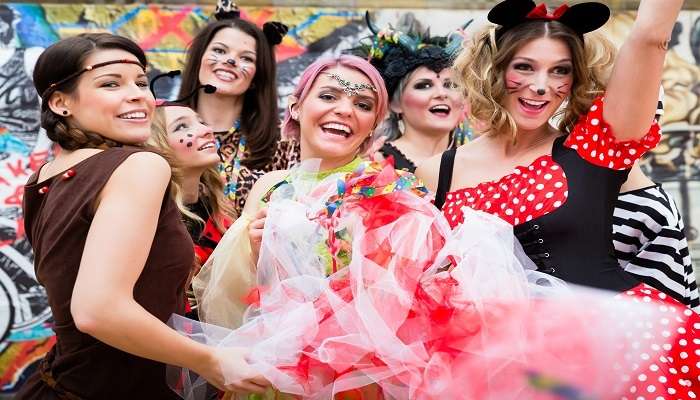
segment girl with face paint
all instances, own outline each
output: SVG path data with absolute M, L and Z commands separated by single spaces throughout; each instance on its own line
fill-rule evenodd
M 605 58 L 615 63 L 608 81 L 596 74 L 600 54 L 595 53 L 595 39 L 585 35 L 603 25 L 610 15 L 607 7 L 599 3 L 584 3 L 548 10 L 544 4 L 537 5 L 531 0 L 505 0 L 489 11 L 489 20 L 497 25 L 476 36 L 457 58 L 455 65 L 473 116 L 487 124 L 487 131 L 472 143 L 429 160 L 417 173 L 436 194 L 436 203 L 455 229 L 464 221 L 464 209 L 469 208 L 496 215 L 511 224 L 525 252 L 541 271 L 572 283 L 607 290 L 624 297 L 640 298 L 646 302 L 673 304 L 683 311 L 683 305 L 620 268 L 614 254 L 612 235 L 613 210 L 619 191 L 635 161 L 660 141 L 659 125 L 654 118 L 667 44 L 683 1 L 641 0 L 634 27 L 616 57 L 609 52 Z M 632 382 L 628 393 L 643 389 L 651 393 L 663 392 L 682 398 L 693 397 L 700 383 L 697 377 L 683 370 L 699 361 L 700 347 L 691 351 L 681 348 L 694 339 L 686 336 L 698 325 L 698 315 L 688 310 L 681 323 L 687 324 L 650 349 L 651 342 L 631 356 L 638 358 L 639 376 L 654 384 Z M 677 370 L 686 375 L 678 382 L 664 379 Z M 660 366 L 646 361 L 648 357 L 669 361 Z M 557 127 L 550 125 L 550 119 L 556 115 L 560 119 Z M 649 321 L 650 326 L 657 326 L 660 321 Z
M 184 97 L 202 85 L 208 84 L 217 88 L 214 93 L 198 92 L 184 103 L 195 110 L 212 129 L 220 146 L 219 151 L 222 158 L 220 173 L 225 181 L 224 194 L 238 215 L 244 207 L 249 192 L 256 180 L 266 172 L 291 167 L 299 158 L 299 146 L 296 141 L 281 138 L 278 126 L 278 116 L 274 46 L 280 43 L 287 27 L 277 22 L 267 22 L 261 30 L 253 23 L 239 18 L 235 4 L 225 1 L 219 3 L 215 16 L 217 20 L 206 25 L 194 38 L 188 50 L 179 97 Z
M 142 147 L 149 136 L 155 103 L 146 78 L 146 57 L 137 44 L 123 37 L 102 33 L 78 35 L 53 44 L 39 57 L 34 73 L 34 84 L 42 99 L 42 127 L 62 151 L 31 176 L 25 188 L 23 208 L 28 239 L 32 245 L 37 279 L 46 289 L 54 321 L 56 343 L 43 360 L 35 373 L 14 397 L 20 399 L 177 399 L 166 381 L 166 364 L 189 367 L 220 389 L 264 392 L 267 382 L 256 374 L 244 372 L 247 366 L 245 349 L 233 348 L 213 352 L 213 348 L 183 337 L 166 324 L 169 318 L 184 311 L 184 293 L 194 262 L 192 243 L 181 221 L 179 213 L 167 190 L 170 179 L 170 168 L 163 157 Z M 226 367 L 242 372 L 231 381 L 224 381 L 222 371 Z
M 235 216 L 234 212 L 223 194 L 223 182 L 220 178 L 217 167 L 220 161 L 213 132 L 192 109 L 177 102 L 164 102 L 156 108 L 149 138 L 147 144 L 155 149 L 167 159 L 172 169 L 170 191 L 181 214 L 194 245 L 196 261 L 195 273 L 207 260 Z M 186 314 L 189 318 L 197 319 L 196 302 L 189 291 Z

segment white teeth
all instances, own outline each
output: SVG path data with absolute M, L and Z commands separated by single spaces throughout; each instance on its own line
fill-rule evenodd
M 232 73 L 227 71 L 221 70 L 215 70 L 215 75 L 219 78 L 223 80 L 235 80 L 236 76 Z
M 546 101 L 539 101 L 523 99 L 521 97 L 521 101 L 527 105 L 533 106 L 534 107 L 538 107 L 542 106 L 548 102 Z
M 446 105 L 437 105 L 435 106 L 430 108 L 430 111 L 442 111 L 449 112 L 450 110 L 450 108 Z
M 328 129 L 332 129 L 342 131 L 348 134 L 352 133 L 351 132 L 351 129 L 347 126 L 343 124 L 335 123 L 327 123 L 322 125 L 322 128 Z
M 137 112 L 133 112 L 122 114 L 118 117 L 120 118 L 125 119 L 141 119 L 146 118 L 146 113 L 141 111 Z
M 198 148 L 198 150 L 202 150 L 214 147 L 214 142 L 208 142 Z

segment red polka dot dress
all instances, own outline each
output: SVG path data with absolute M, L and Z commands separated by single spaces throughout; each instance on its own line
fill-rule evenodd
M 497 180 L 447 192 L 442 210 L 453 229 L 464 221 L 463 206 L 497 215 L 514 226 L 514 231 L 525 252 L 540 270 L 569 282 L 614 291 L 625 297 L 658 305 L 667 318 L 681 324 L 675 332 L 665 331 L 661 337 L 642 337 L 638 344 L 638 353 L 628 355 L 638 376 L 626 377 L 628 388 L 627 399 L 691 399 L 700 396 L 700 316 L 660 291 L 641 283 L 634 277 L 620 268 L 615 258 L 612 237 L 612 219 L 615 201 L 633 163 L 660 141 L 660 129 L 655 120 L 644 137 L 636 141 L 617 142 L 610 126 L 603 119 L 604 98 L 598 98 L 593 103 L 588 114 L 582 116 L 570 134 L 556 139 L 551 153 L 538 158 L 529 165 L 516 167 L 511 173 Z M 451 169 L 442 159 L 440 175 Z M 643 323 L 663 324 L 665 319 L 658 321 L 639 321 Z M 652 360 L 651 354 L 664 354 Z

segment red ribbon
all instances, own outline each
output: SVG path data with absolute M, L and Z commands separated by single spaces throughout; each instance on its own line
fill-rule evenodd
M 541 19 L 553 21 L 559 20 L 568 9 L 568 5 L 563 4 L 554 10 L 552 14 L 549 14 L 547 9 L 546 4 L 542 3 L 534 8 L 526 17 L 528 19 Z

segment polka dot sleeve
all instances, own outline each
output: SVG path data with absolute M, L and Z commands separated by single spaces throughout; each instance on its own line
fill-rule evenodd
M 575 150 L 585 160 L 595 165 L 617 170 L 627 169 L 631 168 L 632 164 L 646 152 L 656 146 L 660 140 L 660 128 L 657 121 L 653 121 L 648 132 L 641 139 L 633 141 L 617 142 L 611 128 L 603 119 L 603 98 L 599 97 L 593 103 L 588 113 L 580 119 L 563 145 Z

